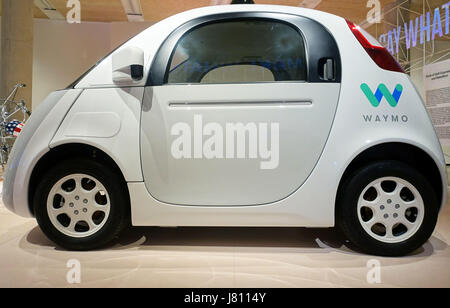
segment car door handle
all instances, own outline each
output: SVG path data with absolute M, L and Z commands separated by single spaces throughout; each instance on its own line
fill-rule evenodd
M 334 59 L 330 58 L 324 58 L 319 60 L 319 66 L 321 69 L 319 73 L 319 75 L 322 80 L 329 81 L 334 81 L 335 79 L 335 68 Z

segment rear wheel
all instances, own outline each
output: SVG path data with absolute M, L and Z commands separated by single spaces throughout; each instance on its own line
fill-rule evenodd
M 88 250 L 101 247 L 111 241 L 122 229 L 128 221 L 129 202 L 127 196 L 127 192 L 122 179 L 108 167 L 99 162 L 87 159 L 78 159 L 61 162 L 49 170 L 44 176 L 36 191 L 34 198 L 34 209 L 39 226 L 48 237 L 57 244 L 69 250 Z
M 356 247 L 370 254 L 386 256 L 398 256 L 407 254 L 421 247 L 431 236 L 437 222 L 438 210 L 438 203 L 433 188 L 426 178 L 412 167 L 398 161 L 383 161 L 373 163 L 358 170 L 344 182 L 341 188 L 337 206 L 337 215 L 338 223 L 346 236 Z

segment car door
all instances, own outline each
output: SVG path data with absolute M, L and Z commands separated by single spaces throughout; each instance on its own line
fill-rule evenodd
M 339 53 L 335 41 L 321 25 L 309 19 L 291 15 L 263 13 L 235 13 L 209 16 L 184 24 L 171 34 L 161 47 L 152 64 L 148 85 L 145 90 L 141 123 L 141 154 L 144 179 L 149 193 L 158 200 L 170 204 L 193 206 L 244 206 L 268 204 L 285 198 L 301 187 L 313 170 L 325 146 L 332 124 L 338 101 L 341 73 Z

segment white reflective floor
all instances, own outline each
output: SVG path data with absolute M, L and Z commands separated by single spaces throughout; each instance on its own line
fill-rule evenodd
M 263 228 L 134 228 L 127 232 L 111 247 L 96 252 L 68 252 L 55 247 L 42 233 L 33 219 L 22 219 L 10 213 L 0 204 L 0 287 L 193 287 L 380 287 L 450 287 L 450 206 L 446 207 L 440 218 L 438 226 L 432 238 L 420 250 L 409 256 L 400 258 L 376 258 L 354 252 L 345 247 L 341 235 L 334 229 Z M 80 261 L 80 284 L 69 284 L 66 277 L 69 270 L 67 264 L 72 258 Z M 369 284 L 366 277 L 369 270 L 367 263 L 374 258 L 380 265 L 380 284 Z

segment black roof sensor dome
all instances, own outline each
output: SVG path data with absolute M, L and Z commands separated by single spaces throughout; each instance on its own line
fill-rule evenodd
M 254 4 L 256 3 L 252 0 L 232 0 L 231 4 Z

